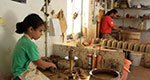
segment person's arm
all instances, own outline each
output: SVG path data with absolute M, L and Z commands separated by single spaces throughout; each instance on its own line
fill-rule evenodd
M 123 32 L 123 30 L 119 28 L 115 25 L 114 24 L 113 29 L 117 30 L 121 32 Z
M 114 23 L 111 17 L 106 17 L 107 21 L 107 22 L 111 28 L 112 28 L 121 32 L 123 32 L 123 30 L 117 27 Z
M 34 64 L 43 69 L 49 68 L 50 67 L 56 68 L 56 65 L 52 63 L 43 61 L 44 60 L 40 59 L 32 62 L 34 63 Z

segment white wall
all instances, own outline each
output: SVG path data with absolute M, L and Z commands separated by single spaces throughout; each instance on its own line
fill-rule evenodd
M 89 4 L 89 10 L 88 23 L 87 35 L 89 39 L 96 38 L 96 23 L 93 23 L 92 20 L 93 15 L 92 17 L 92 11 L 94 11 L 93 2 L 95 1 L 90 1 Z
M 124 20 L 124 23 L 123 20 L 119 19 L 120 20 L 114 20 L 116 25 L 119 26 L 121 26 L 122 25 L 127 27 L 128 26 L 139 28 L 141 26 L 139 25 L 141 21 L 139 20 L 132 19 L 128 19 Z M 140 15 L 143 16 L 145 14 L 150 14 L 150 10 L 137 10 L 132 9 L 128 9 L 124 10 L 125 12 L 124 13 L 126 17 L 126 14 L 130 14 L 132 16 Z M 150 0 L 132 0 L 132 5 L 139 5 L 141 3 L 145 5 L 149 5 L 150 4 Z M 145 24 L 146 24 L 145 28 L 146 26 L 146 29 L 150 28 L 150 23 L 149 22 L 150 20 L 146 20 Z M 119 14 L 119 15 L 123 16 L 123 10 L 118 10 Z
M 2 17 L 6 20 L 6 24 L 4 26 L 0 26 L 0 76 L 6 76 L 10 74 L 11 64 L 11 57 L 13 49 L 17 41 L 22 35 L 16 34 L 15 31 L 16 27 L 16 23 L 23 20 L 25 16 L 31 13 L 35 13 L 39 14 L 44 20 L 44 15 L 40 10 L 44 3 L 44 0 L 27 0 L 27 3 L 25 4 L 23 4 L 9 0 L 1 0 L 0 5 L 0 17 Z M 55 11 L 55 13 L 59 13 L 57 12 L 61 9 L 65 10 L 64 11 L 65 16 L 67 15 L 66 12 L 67 9 L 66 8 L 67 0 L 51 0 L 51 2 L 49 8 L 49 13 L 53 8 Z M 48 55 L 52 54 L 52 44 L 55 43 L 61 43 L 61 37 L 49 36 L 48 39 Z M 45 47 L 44 43 L 45 39 L 44 34 L 39 40 L 35 41 L 39 48 L 40 55 L 43 56 L 44 56 L 45 52 Z

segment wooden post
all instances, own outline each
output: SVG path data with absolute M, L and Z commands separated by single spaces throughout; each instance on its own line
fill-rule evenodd
M 104 10 L 105 8 L 105 12 L 106 14 L 108 10 L 107 7 L 107 0 L 105 0 L 105 5 Z
M 100 34 L 100 28 L 102 19 L 104 15 L 104 10 L 99 10 L 99 19 L 97 23 L 97 38 L 99 38 Z
M 48 23 L 48 12 L 47 14 L 48 10 L 48 0 L 46 0 L 45 4 L 46 2 L 45 10 L 45 14 L 44 12 L 45 16 L 45 20 L 46 24 L 45 29 L 45 57 L 47 57 L 47 35 Z

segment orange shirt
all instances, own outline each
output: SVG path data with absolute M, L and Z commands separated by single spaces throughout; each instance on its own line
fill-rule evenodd
M 113 22 L 111 17 L 109 16 L 105 16 L 102 21 L 102 24 L 100 29 L 100 33 L 104 34 L 105 33 L 111 33 L 112 31 L 113 25 L 114 27 L 114 22 Z

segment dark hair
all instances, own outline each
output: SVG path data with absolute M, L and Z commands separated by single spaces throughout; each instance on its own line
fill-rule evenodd
M 16 33 L 21 34 L 27 31 L 27 30 L 31 25 L 33 29 L 35 29 L 42 25 L 43 23 L 44 25 L 44 21 L 40 18 L 40 16 L 36 14 L 31 14 L 26 17 L 25 18 L 23 21 L 24 22 L 18 22 L 16 25 Z
M 117 13 L 119 12 L 115 9 L 113 9 L 109 11 L 104 15 L 106 16 L 111 14 L 112 13 L 116 14 Z

